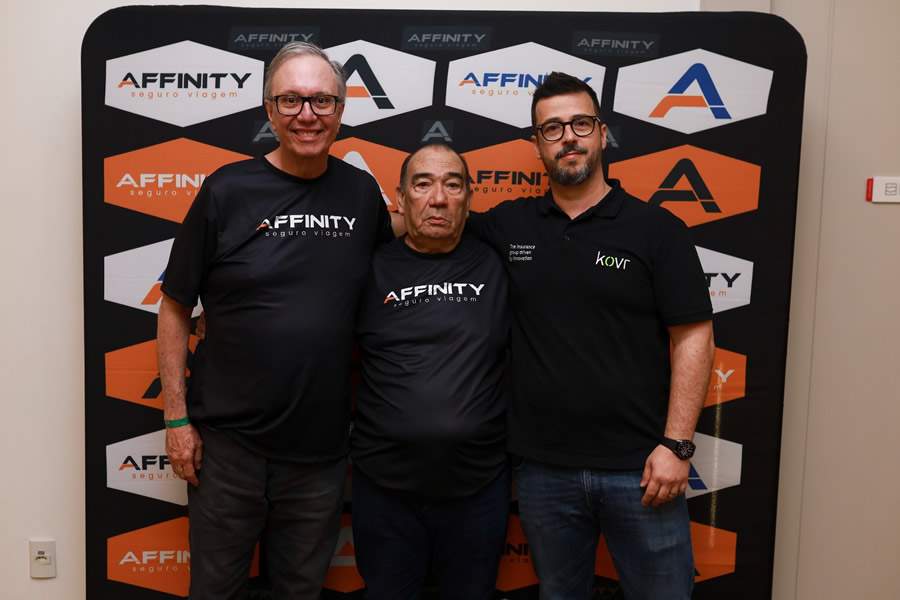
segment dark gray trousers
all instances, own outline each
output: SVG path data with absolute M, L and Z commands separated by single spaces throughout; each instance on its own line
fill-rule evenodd
M 266 561 L 260 568 L 266 570 L 272 586 L 273 598 L 280 600 L 318 600 L 321 586 L 335 549 L 339 529 L 346 469 L 346 459 L 324 464 L 303 464 L 269 459 L 249 450 L 223 432 L 201 427 L 200 432 L 203 443 L 203 456 L 198 488 L 188 484 L 191 560 L 190 600 L 229 600 L 246 598 L 249 572 L 255 546 L 259 540 L 264 544 Z

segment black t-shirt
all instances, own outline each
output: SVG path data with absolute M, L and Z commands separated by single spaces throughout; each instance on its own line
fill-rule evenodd
M 527 198 L 504 202 L 487 212 L 470 216 L 467 229 L 492 245 L 502 256 L 510 278 L 510 300 L 513 313 L 511 371 L 513 395 L 510 411 L 509 447 L 513 453 L 551 464 L 598 469 L 639 469 L 664 433 L 670 383 L 669 340 L 667 326 L 710 320 L 713 313 L 700 261 L 684 223 L 663 208 L 653 207 L 625 193 L 614 180 L 612 190 L 599 203 L 572 221 L 554 202 L 550 192 L 542 198 Z
M 458 246 L 447 254 L 422 254 L 410 249 L 401 238 L 378 249 L 360 309 L 358 332 L 362 363 L 362 383 L 358 392 L 354 426 L 351 438 L 351 455 L 355 465 L 381 486 L 431 497 L 462 497 L 476 492 L 499 474 L 505 464 L 505 416 L 507 396 L 504 381 L 509 331 L 507 280 L 500 259 L 487 245 L 465 235 Z
M 199 295 L 206 314 L 207 334 L 194 356 L 187 402 L 190 419 L 235 435 L 241 442 L 268 456 L 305 462 L 327 461 L 346 454 L 349 425 L 349 366 L 356 309 L 376 243 L 391 239 L 390 220 L 377 185 L 370 175 L 330 156 L 325 174 L 313 179 L 302 179 L 279 170 L 262 157 L 224 166 L 207 178 L 176 236 L 164 277 L 163 292 L 184 306 L 193 306 Z

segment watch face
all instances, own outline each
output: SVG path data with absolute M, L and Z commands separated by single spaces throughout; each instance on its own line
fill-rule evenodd
M 679 440 L 676 447 L 676 453 L 680 458 L 684 459 L 688 459 L 692 457 L 695 451 L 695 445 L 691 442 L 687 440 Z

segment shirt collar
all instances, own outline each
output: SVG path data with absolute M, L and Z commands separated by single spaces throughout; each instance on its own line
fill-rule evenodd
M 622 206 L 624 192 L 621 187 L 619 180 L 614 179 L 610 179 L 606 181 L 610 188 L 609 192 L 599 201 L 579 216 L 578 219 L 586 219 L 594 217 L 605 218 L 615 218 L 618 214 Z M 564 215 L 566 214 L 560 209 L 553 199 L 552 192 L 549 188 L 547 192 L 540 200 L 539 213 L 543 216 L 547 216 L 554 212 Z

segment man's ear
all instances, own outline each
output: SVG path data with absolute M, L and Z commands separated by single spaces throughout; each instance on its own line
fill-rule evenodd
M 405 199 L 403 190 L 401 186 L 396 187 L 397 195 L 397 212 L 402 215 L 404 214 L 405 204 Z
M 529 139 L 534 146 L 537 158 L 539 159 L 541 158 L 540 154 L 539 145 L 538 139 L 536 134 L 532 134 Z
M 600 131 L 601 141 L 601 150 L 605 150 L 607 146 L 607 137 L 608 129 L 606 123 L 601 123 Z

